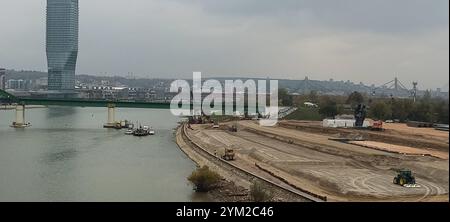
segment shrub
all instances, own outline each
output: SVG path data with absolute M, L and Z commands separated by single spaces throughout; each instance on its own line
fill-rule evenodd
M 266 202 L 272 200 L 273 196 L 272 192 L 262 184 L 259 182 L 254 181 L 250 188 L 250 193 L 251 197 L 254 202 Z
M 203 167 L 196 169 L 188 178 L 189 181 L 193 184 L 195 188 L 194 189 L 198 192 L 206 192 L 212 189 L 221 179 L 220 175 L 215 172 L 210 170 L 208 166 L 203 166 Z

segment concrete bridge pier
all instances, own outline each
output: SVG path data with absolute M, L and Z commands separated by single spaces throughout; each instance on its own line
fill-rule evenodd
M 106 124 L 104 124 L 104 128 L 114 128 L 116 125 L 115 115 L 115 111 L 116 107 L 115 104 L 109 104 L 107 105 L 108 109 L 108 120 Z
M 25 105 L 16 105 L 16 115 L 15 120 L 12 124 L 11 127 L 16 128 L 25 128 L 31 126 L 31 124 L 25 122 Z

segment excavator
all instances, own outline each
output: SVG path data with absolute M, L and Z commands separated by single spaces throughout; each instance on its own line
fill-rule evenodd
M 359 104 L 356 108 L 354 112 L 355 123 L 355 127 L 358 128 L 363 128 L 364 122 L 364 121 L 366 118 L 367 111 L 366 110 L 366 106 L 363 104 Z M 383 126 L 383 121 L 380 120 L 372 122 L 374 123 L 368 128 L 373 131 L 384 131 Z

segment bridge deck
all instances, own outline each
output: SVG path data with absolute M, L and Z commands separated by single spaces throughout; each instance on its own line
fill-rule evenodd
M 73 99 L 58 99 L 36 98 L 25 98 L 17 97 L 5 91 L 0 90 L 0 97 L 10 102 L 25 105 L 32 105 L 55 106 L 61 106 L 84 107 L 106 107 L 110 104 L 114 104 L 116 107 L 131 108 L 140 108 L 163 109 L 170 109 L 170 102 L 145 102 L 123 101 L 101 100 L 95 100 Z
M 138 102 L 122 101 L 92 100 L 70 99 L 36 99 L 24 98 L 20 98 L 18 103 L 26 105 L 33 105 L 56 106 L 61 106 L 84 107 L 106 107 L 110 104 L 114 104 L 116 108 L 117 107 L 128 108 L 142 108 L 163 109 L 170 109 L 170 102 L 165 103 L 161 102 Z

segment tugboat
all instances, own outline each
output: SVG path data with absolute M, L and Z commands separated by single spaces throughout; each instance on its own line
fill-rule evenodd
M 140 126 L 139 128 L 133 131 L 133 135 L 136 136 L 141 137 L 150 135 L 149 133 L 148 126 L 143 126 L 145 127 Z

